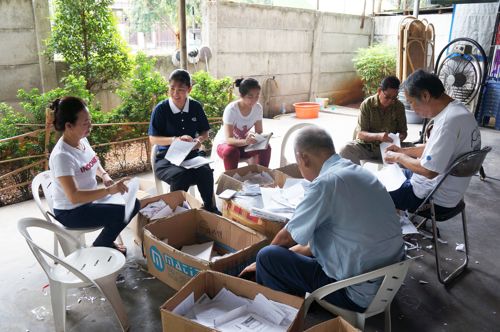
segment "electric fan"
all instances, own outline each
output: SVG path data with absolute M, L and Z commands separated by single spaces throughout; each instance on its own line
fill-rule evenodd
M 462 102 L 467 105 L 473 101 L 480 91 L 484 83 L 485 75 L 485 70 L 487 66 L 487 58 L 485 53 L 481 46 L 474 40 L 467 38 L 458 38 L 453 40 L 444 47 L 439 54 L 436 64 L 436 74 L 443 83 L 446 93 L 453 98 Z

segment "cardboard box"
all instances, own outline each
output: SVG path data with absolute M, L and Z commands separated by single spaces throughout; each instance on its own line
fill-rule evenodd
M 285 223 L 277 221 L 269 220 L 251 215 L 250 211 L 237 204 L 233 201 L 223 201 L 222 206 L 222 212 L 223 216 L 231 220 L 246 226 L 258 232 L 263 234 L 267 237 L 268 241 L 272 241 L 275 236 L 285 225 Z
M 181 205 L 186 200 L 191 207 L 191 208 L 196 209 L 201 208 L 203 204 L 193 196 L 183 191 L 177 191 L 169 193 L 145 198 L 140 200 L 141 204 L 141 208 L 144 207 L 150 203 L 155 202 L 161 199 L 162 200 L 173 209 Z M 143 231 L 144 226 L 151 222 L 151 220 L 139 212 L 136 218 L 129 223 L 129 227 L 132 229 L 134 236 L 134 241 L 140 246 L 142 245 L 144 236 Z
M 354 327 L 341 317 L 337 317 L 335 318 L 316 325 L 304 331 L 306 332 L 359 332 L 361 331 Z
M 233 201 L 223 201 L 222 206 L 222 215 L 227 218 L 249 227 L 265 235 L 270 242 L 278 232 L 284 227 L 285 223 L 269 220 L 262 218 L 251 216 L 249 210 L 237 204 Z M 242 182 L 235 179 L 232 176 L 237 173 L 242 176 L 243 176 L 251 172 L 255 173 L 266 172 L 273 178 L 277 186 L 282 187 L 289 176 L 278 170 L 272 170 L 259 165 L 248 165 L 250 166 L 242 167 L 237 169 L 224 172 L 219 178 L 216 193 L 219 194 L 226 189 L 241 190 L 243 186 Z
M 298 167 L 298 164 L 294 163 L 292 164 L 286 165 L 286 166 L 275 169 L 277 171 L 279 171 L 293 178 L 303 178 L 303 177 Z
M 259 250 L 267 244 L 267 239 L 261 234 L 227 219 L 203 210 L 194 209 L 171 217 L 165 218 L 149 224 L 144 227 L 144 248 L 147 260 L 148 271 L 162 281 L 177 290 L 186 284 L 190 279 L 203 270 L 212 270 L 221 272 L 231 275 L 238 275 L 242 269 L 254 261 Z M 227 253 L 231 254 L 214 262 L 209 262 L 186 254 L 180 251 L 182 245 L 190 245 L 214 240 L 214 249 L 221 255 Z M 168 244 L 163 241 L 168 238 Z
M 281 187 L 283 186 L 285 181 L 288 176 L 285 174 L 279 171 L 269 169 L 260 165 L 250 165 L 236 169 L 226 171 L 222 173 L 217 181 L 217 186 L 216 193 L 217 195 L 227 189 L 237 190 L 241 190 L 244 183 L 232 177 L 236 174 L 243 176 L 249 173 L 257 173 L 266 172 L 274 179 L 276 184 Z
M 263 294 L 268 299 L 286 304 L 298 309 L 299 311 L 295 319 L 287 331 L 302 331 L 303 321 L 303 298 L 272 290 L 256 283 L 227 275 L 211 271 L 206 271 L 199 274 L 194 278 L 190 280 L 187 284 L 165 303 L 160 308 L 162 320 L 162 326 L 163 332 L 195 332 L 218 331 L 202 325 L 171 312 L 173 311 L 182 301 L 194 291 L 195 302 L 204 292 L 212 298 L 223 288 L 226 288 L 237 295 L 252 299 L 259 293 Z

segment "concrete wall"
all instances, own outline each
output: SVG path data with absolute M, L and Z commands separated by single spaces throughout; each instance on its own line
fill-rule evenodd
M 16 98 L 17 90 L 21 88 L 27 89 L 38 88 L 43 91 L 52 89 L 56 86 L 55 71 L 54 65 L 47 62 L 46 58 L 41 54 L 44 50 L 43 39 L 47 38 L 49 30 L 48 13 L 48 2 L 35 0 L 2 0 L 0 4 L 0 46 L 0 102 L 6 102 L 14 106 L 18 107 Z
M 375 23 L 373 43 L 385 43 L 390 45 L 397 46 L 398 38 L 399 25 L 403 18 L 403 16 L 378 16 L 374 18 Z M 439 14 L 419 15 L 419 19 L 425 19 L 434 26 L 436 36 L 435 41 L 435 60 L 440 52 L 448 42 L 450 32 L 452 15 L 450 12 L 445 14 Z
M 355 73 L 351 59 L 358 48 L 369 46 L 373 23 L 372 18 L 365 18 L 363 28 L 361 28 L 362 20 L 360 16 L 316 12 L 309 10 L 253 5 L 215 1 L 207 1 L 204 8 L 203 41 L 211 47 L 213 57 L 210 63 L 210 73 L 218 77 L 228 76 L 235 77 L 255 77 L 263 84 L 263 104 L 266 117 L 278 113 L 282 102 L 290 112 L 293 102 L 309 100 L 315 96 L 333 98 L 335 103 L 346 103 L 360 99 L 362 95 L 360 82 Z

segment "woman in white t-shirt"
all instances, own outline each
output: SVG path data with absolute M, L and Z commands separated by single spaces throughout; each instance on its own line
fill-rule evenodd
M 224 138 L 221 143 L 217 145 L 217 153 L 223 159 L 226 170 L 237 169 L 240 158 L 256 158 L 256 162 L 263 166 L 268 167 L 271 155 L 271 147 L 269 146 L 263 150 L 244 152 L 245 147 L 250 144 L 256 143 L 255 133 L 262 134 L 263 130 L 262 120 L 263 116 L 263 112 L 262 107 L 258 101 L 261 89 L 258 81 L 252 78 L 240 79 L 235 81 L 235 86 L 239 88 L 240 98 L 235 101 L 230 103 L 225 109 L 223 115 L 223 126 L 222 130 Z M 254 132 L 250 131 L 254 127 Z
M 54 128 L 62 134 L 51 153 L 49 161 L 50 170 L 53 182 L 54 213 L 57 220 L 68 228 L 104 227 L 94 242 L 93 246 L 102 246 L 114 248 L 125 254 L 126 248 L 113 242 L 139 210 L 140 205 L 137 199 L 130 220 L 125 220 L 125 205 L 94 203 L 95 201 L 117 193 L 122 194 L 129 190 L 125 184 L 126 178 L 114 182 L 101 165 L 98 157 L 91 147 L 86 137 L 91 133 L 91 118 L 86 105 L 84 101 L 76 97 L 64 97 L 53 102 L 50 108 L 54 110 Z M 96 174 L 102 179 L 105 187 L 97 188 Z

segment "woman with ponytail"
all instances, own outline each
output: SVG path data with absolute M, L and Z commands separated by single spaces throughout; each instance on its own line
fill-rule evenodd
M 136 200 L 134 210 L 129 220 L 125 220 L 125 207 L 122 205 L 95 203 L 95 201 L 117 193 L 123 193 L 129 190 L 125 184 L 126 178 L 114 182 L 101 165 L 98 157 L 91 147 L 87 139 L 92 127 L 90 114 L 84 101 L 80 98 L 67 96 L 54 101 L 50 107 L 54 112 L 54 128 L 62 134 L 51 153 L 49 161 L 50 170 L 53 181 L 54 214 L 58 221 L 68 228 L 80 228 L 103 227 L 101 232 L 94 242 L 93 246 L 102 246 L 114 248 L 125 254 L 126 248 L 113 242 L 130 221 L 140 208 L 139 200 Z M 96 174 L 102 179 L 105 187 L 97 188 Z
M 247 145 L 256 143 L 255 133 L 262 134 L 263 130 L 262 120 L 263 116 L 262 104 L 258 103 L 261 88 L 257 80 L 253 78 L 247 78 L 245 79 L 236 79 L 235 86 L 239 88 L 240 99 L 230 103 L 225 109 L 223 115 L 223 127 L 216 140 L 219 144 L 216 145 L 218 155 L 223 159 L 226 170 L 237 169 L 240 158 L 248 158 L 252 157 L 257 159 L 257 163 L 265 167 L 269 166 L 271 154 L 271 147 L 269 146 L 264 150 L 245 152 L 244 150 Z M 254 132 L 250 131 L 254 127 Z

